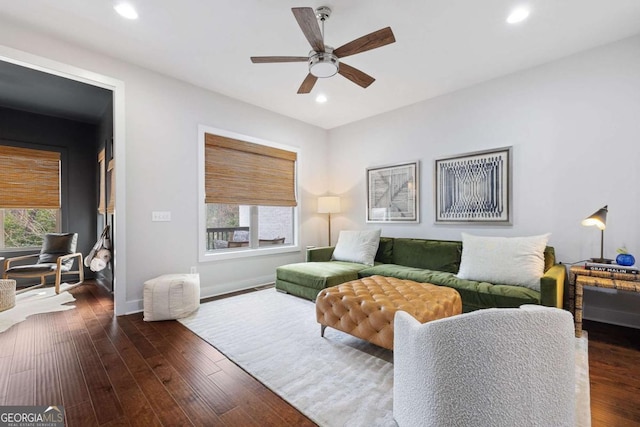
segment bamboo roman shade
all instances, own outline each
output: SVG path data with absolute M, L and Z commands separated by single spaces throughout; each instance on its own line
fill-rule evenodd
M 110 182 L 109 191 L 109 195 L 107 209 L 108 214 L 115 214 L 115 166 L 114 159 L 111 159 L 108 164 L 107 171 L 109 175 Z
M 105 192 L 106 186 L 106 181 L 105 158 L 105 150 L 103 149 L 98 153 L 98 158 L 100 178 L 99 195 L 99 202 L 98 211 L 101 215 L 105 213 L 105 204 L 106 196 Z
M 112 159 L 108 162 L 108 166 L 105 167 L 106 156 L 105 155 L 105 149 L 102 149 L 98 155 L 98 160 L 100 172 L 100 183 L 99 194 L 100 192 L 98 211 L 101 215 L 106 213 L 110 214 L 115 214 L 115 166 L 114 159 Z M 106 187 L 107 178 L 109 178 L 109 194 L 107 198 L 107 185 Z
M 0 208 L 27 208 L 60 209 L 60 153 L 56 152 L 5 146 L 0 146 Z
M 297 154 L 289 151 L 206 133 L 205 138 L 205 203 L 212 203 L 269 206 L 296 206 L 295 174 Z

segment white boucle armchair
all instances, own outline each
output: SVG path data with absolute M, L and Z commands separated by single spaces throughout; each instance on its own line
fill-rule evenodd
M 400 427 L 455 426 L 509 426 L 575 426 L 575 344 L 573 319 L 570 313 L 561 309 L 530 305 L 525 305 L 520 308 L 490 309 L 476 311 L 422 324 L 405 312 L 397 312 L 395 318 L 393 416 Z

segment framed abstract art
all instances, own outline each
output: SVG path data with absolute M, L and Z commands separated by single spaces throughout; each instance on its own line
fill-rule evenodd
M 387 166 L 367 168 L 367 201 L 366 222 L 402 222 L 407 223 L 419 221 L 418 210 L 418 162 L 413 162 Z
M 435 161 L 435 215 L 436 223 L 476 224 L 480 223 L 501 225 L 510 225 L 512 220 L 512 173 L 511 169 L 512 157 L 512 146 L 497 149 L 463 154 Z

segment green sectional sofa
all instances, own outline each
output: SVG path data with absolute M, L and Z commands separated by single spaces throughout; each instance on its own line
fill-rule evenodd
M 461 295 L 464 312 L 493 307 L 518 307 L 524 304 L 534 304 L 562 308 L 566 270 L 563 265 L 555 264 L 555 255 L 553 247 L 546 247 L 544 254 L 545 260 L 545 272 L 540 281 L 540 292 L 525 287 L 506 284 L 497 284 L 460 279 L 455 276 L 459 269 L 462 251 L 462 242 L 454 241 L 381 237 L 374 266 L 355 263 L 331 260 L 334 247 L 311 248 L 307 250 L 307 262 L 286 265 L 277 268 L 276 281 L 275 285 L 277 290 L 313 300 L 322 289 L 360 278 L 375 275 L 387 276 L 445 286 L 456 289 Z

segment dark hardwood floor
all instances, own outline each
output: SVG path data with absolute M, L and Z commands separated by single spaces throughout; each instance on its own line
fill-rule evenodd
M 0 334 L 0 405 L 64 405 L 68 426 L 313 426 L 311 421 L 229 360 L 222 354 L 175 321 L 145 323 L 140 314 L 114 318 L 112 297 L 101 287 L 89 282 L 73 290 L 77 308 L 63 312 L 36 315 Z M 591 385 L 592 426 L 640 426 L 640 330 L 619 327 L 586 321 L 583 328 L 589 331 L 589 358 Z
M 592 426 L 640 426 L 640 329 L 628 328 L 590 321 L 583 321 L 583 330 L 588 331 L 589 345 L 589 358 Z

